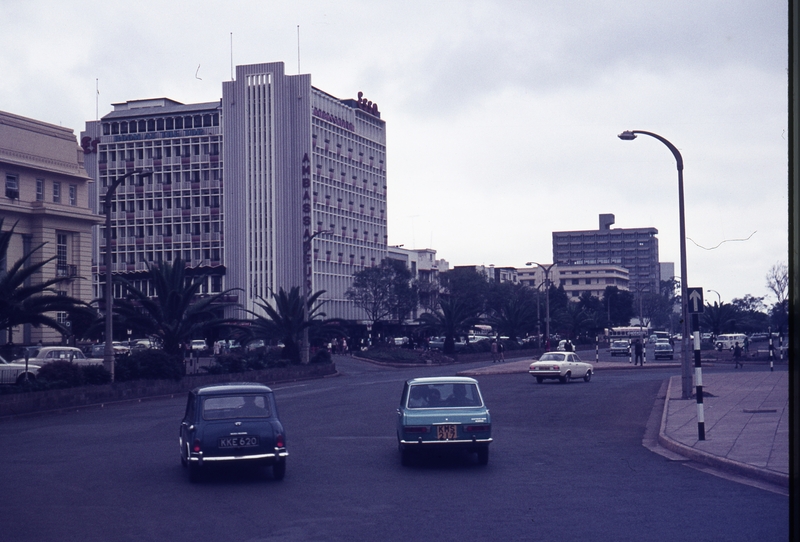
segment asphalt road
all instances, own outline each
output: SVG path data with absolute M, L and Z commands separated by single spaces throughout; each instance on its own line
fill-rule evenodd
M 186 398 L 166 398 L 77 411 L 0 421 L 0 514 L 0 539 L 12 541 L 207 540 L 541 540 L 764 541 L 788 539 L 788 498 L 719 478 L 668 460 L 642 447 L 642 436 L 662 381 L 679 370 L 600 371 L 590 382 L 536 384 L 528 375 L 495 375 L 478 379 L 493 415 L 495 440 L 487 468 L 478 465 L 473 455 L 448 455 L 428 458 L 411 467 L 402 467 L 396 450 L 395 411 L 404 378 L 453 373 L 465 366 L 415 369 L 389 369 L 340 358 L 341 377 L 275 386 L 281 416 L 287 429 L 290 454 L 286 479 L 277 483 L 267 471 L 227 468 L 212 473 L 199 484 L 190 484 L 178 458 L 177 431 Z

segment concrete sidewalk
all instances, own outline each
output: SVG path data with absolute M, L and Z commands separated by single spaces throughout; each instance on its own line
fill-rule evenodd
M 657 441 L 662 447 L 702 464 L 731 473 L 789 488 L 789 438 L 788 371 L 771 372 L 765 363 L 762 371 L 738 371 L 732 368 L 730 373 L 703 373 L 705 440 L 699 441 L 696 397 L 687 400 L 681 399 L 681 376 L 674 376 L 669 379 Z M 526 373 L 533 359 L 523 359 L 462 371 L 457 374 L 467 376 Z M 643 368 L 624 362 L 591 362 L 598 373 L 606 369 L 624 369 L 637 370 L 666 367 L 680 368 L 680 361 L 646 363 Z
M 785 487 L 789 486 L 789 436 L 788 371 L 772 372 L 766 369 L 761 371 L 703 374 L 703 403 L 705 440 L 699 441 L 696 398 L 681 400 L 681 376 L 672 377 L 669 382 L 658 439 L 661 446 L 698 462 L 733 473 L 761 480 Z

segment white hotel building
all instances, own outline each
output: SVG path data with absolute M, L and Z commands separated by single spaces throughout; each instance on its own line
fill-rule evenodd
M 183 257 L 193 267 L 204 267 L 213 271 L 205 290 L 212 293 L 235 287 L 238 301 L 245 309 L 256 310 L 255 302 L 271 299 L 271 292 L 303 285 L 306 276 L 310 292 L 324 290 L 326 316 L 359 321 L 366 316 L 344 297 L 355 272 L 387 258 L 386 167 L 385 125 L 376 105 L 362 98 L 340 100 L 312 86 L 310 74 L 285 75 L 283 62 L 236 67 L 236 80 L 223 83 L 221 102 L 185 105 L 164 98 L 115 104 L 115 110 L 96 122 L 89 122 L 82 136 L 88 174 L 100 182 L 93 199 L 96 211 L 101 212 L 100 198 L 110 180 L 138 167 L 153 170 L 153 176 L 142 180 L 134 177 L 118 188 L 112 223 L 113 273 L 124 273 L 144 284 L 147 263 Z M 96 228 L 94 257 L 96 293 L 104 275 L 101 228 Z

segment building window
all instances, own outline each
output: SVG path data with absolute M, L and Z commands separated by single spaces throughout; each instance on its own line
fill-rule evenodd
M 35 194 L 36 201 L 44 201 L 44 180 L 42 179 L 36 179 L 36 196 Z
M 77 185 L 71 184 L 69 187 L 69 203 L 72 207 L 77 205 Z
M 56 203 L 61 203 L 61 183 L 59 182 L 54 182 L 53 185 L 53 202 Z
M 16 175 L 6 175 L 5 192 L 6 197 L 12 199 L 19 199 L 19 184 L 18 179 Z

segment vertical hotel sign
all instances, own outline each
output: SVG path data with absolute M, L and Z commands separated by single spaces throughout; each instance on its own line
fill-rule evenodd
M 309 192 L 311 185 L 311 177 L 310 160 L 306 152 L 302 160 L 301 174 L 302 190 L 303 194 L 302 199 L 302 221 L 304 233 L 303 234 L 303 261 L 304 283 L 304 291 L 307 299 L 311 290 L 312 272 L 311 245 L 312 237 L 310 232 L 311 226 L 311 211 L 312 207 Z

